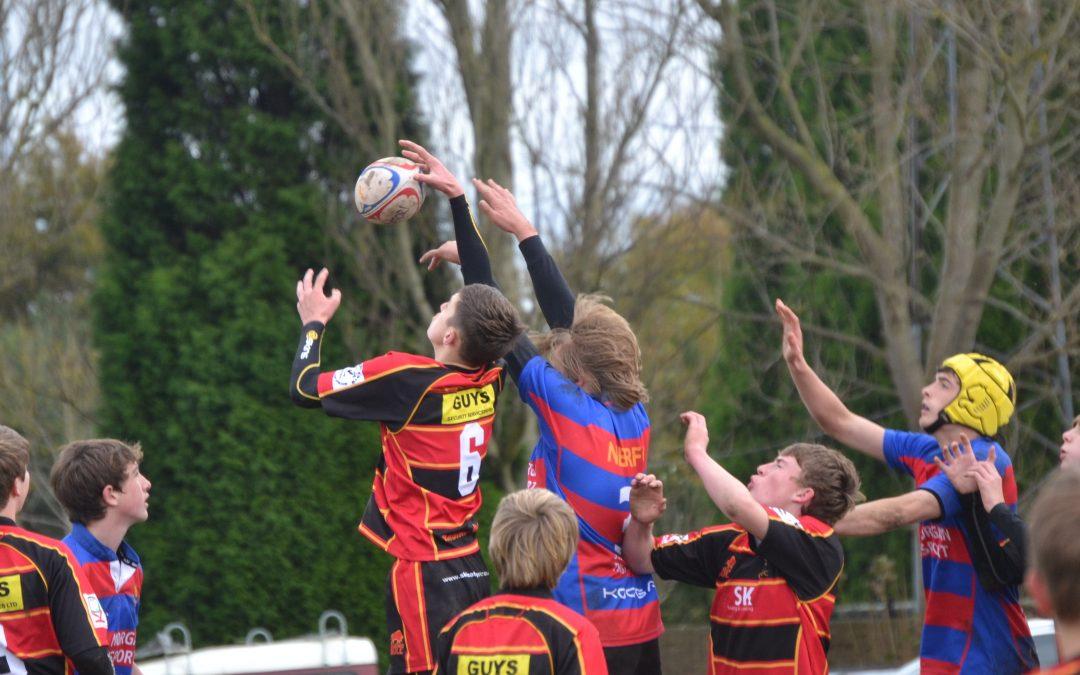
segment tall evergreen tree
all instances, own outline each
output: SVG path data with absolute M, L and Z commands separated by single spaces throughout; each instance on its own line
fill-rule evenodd
M 324 608 L 344 611 L 351 631 L 379 638 L 384 634 L 383 587 L 389 559 L 359 537 L 354 528 L 367 497 L 380 445 L 374 427 L 336 420 L 291 406 L 286 385 L 299 325 L 293 306 L 295 282 L 306 267 L 325 264 L 335 270 L 335 251 L 320 225 L 327 201 L 343 193 L 333 161 L 335 140 L 311 104 L 253 34 L 249 17 L 233 0 L 129 3 L 113 0 L 129 26 L 118 54 L 127 72 L 119 91 L 127 112 L 127 128 L 117 148 L 102 226 L 108 249 L 96 296 L 96 336 L 101 353 L 102 433 L 143 443 L 145 474 L 153 481 L 149 520 L 130 533 L 147 569 L 140 636 L 147 638 L 169 620 L 186 621 L 197 644 L 228 642 L 261 625 L 279 637 L 311 631 Z M 328 332 L 323 363 L 344 364 L 366 350 L 362 344 L 345 346 L 342 330 Z M 284 2 L 259 3 L 273 30 L 283 25 Z

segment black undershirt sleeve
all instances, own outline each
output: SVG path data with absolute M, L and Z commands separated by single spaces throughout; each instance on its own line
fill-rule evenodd
M 321 404 L 317 386 L 321 356 L 321 346 L 325 325 L 321 322 L 316 321 L 305 324 L 302 328 L 298 345 L 292 366 L 290 378 L 290 399 L 298 406 L 310 408 L 318 408 Z
M 575 304 L 575 297 L 557 265 L 545 246 L 539 234 L 520 241 L 519 248 L 526 262 L 539 306 L 550 328 L 569 328 L 573 323 Z
M 1026 569 L 1026 526 L 1021 518 L 1003 503 L 996 505 L 990 513 L 986 512 L 977 493 L 961 495 L 963 510 L 963 520 L 970 533 L 972 563 L 982 586 L 988 590 L 1000 590 L 1008 586 L 1014 586 L 1022 583 Z M 995 525 L 1005 538 L 1001 543 L 989 525 Z
M 109 657 L 107 647 L 96 647 L 71 656 L 70 658 L 80 675 L 114 675 L 114 667 Z
M 450 202 L 462 272 L 465 284 L 479 283 L 499 288 L 493 276 L 489 255 L 471 213 L 467 200 L 464 195 L 451 198 Z M 539 352 L 527 335 L 521 335 L 505 358 L 508 372 L 516 383 L 526 363 Z

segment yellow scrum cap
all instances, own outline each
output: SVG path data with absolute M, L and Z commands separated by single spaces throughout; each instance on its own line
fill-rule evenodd
M 950 370 L 956 374 L 960 383 L 960 393 L 942 410 L 942 415 L 948 422 L 967 426 L 978 431 L 985 436 L 994 436 L 1008 421 L 1015 410 L 1016 400 L 1016 386 L 1013 378 L 1006 368 L 994 359 L 978 353 L 952 355 L 942 363 L 941 368 Z

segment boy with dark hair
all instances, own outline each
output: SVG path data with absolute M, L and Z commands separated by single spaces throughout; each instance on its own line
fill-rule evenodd
M 70 672 L 70 663 L 84 675 L 111 675 L 114 671 L 105 646 L 107 625 L 104 612 L 74 556 L 63 543 L 18 527 L 14 519 L 23 506 L 30 488 L 29 459 L 29 442 L 9 427 L 0 425 L 0 536 L 0 665 L 3 672 L 49 675 Z
M 1080 675 L 1080 571 L 1080 467 L 1064 463 L 1042 490 L 1031 512 L 1031 539 L 1032 567 L 1027 577 L 1027 587 L 1039 612 L 1054 619 L 1060 665 L 1041 671 L 1046 675 Z
M 147 519 L 150 482 L 140 471 L 142 452 L 139 444 L 130 445 L 114 439 L 93 439 L 73 442 L 63 447 L 52 469 L 50 478 L 54 493 L 72 521 L 72 530 L 63 541 L 74 553 L 104 609 L 108 623 L 108 650 L 117 675 L 137 675 L 141 672 L 134 661 L 143 572 L 139 556 L 124 539 L 130 527 Z
M 491 673 L 527 675 L 534 673 L 553 675 L 606 675 L 607 669 L 597 630 L 588 620 L 552 599 L 552 591 L 576 550 L 578 535 L 577 519 L 572 509 L 563 501 L 545 489 L 529 489 L 508 494 L 500 503 L 491 528 L 489 552 L 500 583 L 500 592 L 473 605 L 453 619 L 440 633 L 437 673 Z
M 589 619 L 598 629 L 609 671 L 623 675 L 659 675 L 662 671 L 658 639 L 663 630 L 656 587 L 651 575 L 631 573 L 623 560 L 620 548 L 624 526 L 629 517 L 629 492 L 633 476 L 646 470 L 651 426 L 644 404 L 649 396 L 641 379 L 641 355 L 636 336 L 627 321 L 596 295 L 574 296 L 539 235 L 518 208 L 511 192 L 494 182 L 473 181 L 482 199 L 479 206 L 497 227 L 515 236 L 532 280 L 537 302 L 552 331 L 533 341 L 523 335 L 507 358 L 508 369 L 517 386 L 519 396 L 537 414 L 540 434 L 528 464 L 527 486 L 546 488 L 571 505 L 579 518 L 580 536 L 577 552 L 554 590 L 555 599 Z M 486 246 L 479 235 L 461 185 L 436 157 L 414 143 L 403 141 L 404 155 L 427 170 L 419 179 L 450 197 L 456 238 L 421 257 L 433 266 L 441 260 L 460 263 L 464 281 L 495 285 Z
M 903 495 L 862 504 L 835 526 L 840 535 L 873 535 L 918 522 L 927 602 L 920 652 L 922 673 L 932 674 L 1021 673 L 1039 665 L 1019 596 L 1020 572 L 990 565 L 1008 538 L 991 525 L 973 520 L 978 515 L 938 468 L 942 448 L 970 442 L 975 456 L 982 461 L 994 450 L 994 469 L 1002 476 L 1007 507 L 1015 512 L 1017 492 L 1011 461 L 993 438 L 1012 416 L 1016 401 L 1016 386 L 1007 369 L 992 358 L 976 353 L 958 354 L 946 359 L 922 392 L 921 434 L 887 429 L 850 411 L 809 366 L 803 355 L 803 339 L 798 317 L 778 298 L 775 308 L 783 324 L 782 352 L 790 374 L 807 409 L 824 432 L 839 441 L 915 478 L 916 489 Z
M 329 272 L 324 268 L 317 276 L 309 269 L 297 285 L 297 307 L 303 327 L 291 373 L 290 392 L 293 402 L 304 407 L 321 407 L 328 415 L 379 422 L 383 448 L 369 500 L 359 528 L 364 536 L 396 558 L 388 579 L 386 603 L 392 673 L 429 672 L 434 666 L 434 641 L 444 623 L 467 606 L 489 595 L 489 574 L 478 549 L 476 515 L 481 505 L 480 469 L 491 439 L 497 397 L 505 381 L 502 368 L 494 362 L 509 350 L 524 327 L 511 303 L 494 288 L 471 283 L 452 295 L 432 319 L 427 331 L 435 357 L 391 352 L 342 369 L 320 372 L 322 335 L 340 303 L 341 291 L 323 292 Z
M 832 525 L 862 499 L 859 477 L 851 461 L 836 451 L 816 444 L 798 443 L 781 450 L 775 460 L 760 466 L 745 486 L 707 454 L 708 434 L 705 417 L 688 411 L 681 416 L 687 428 L 684 444 L 685 459 L 699 476 L 712 500 L 732 522 L 686 534 L 669 534 L 653 540 L 652 525 L 666 509 L 662 483 L 651 475 L 636 475 L 630 495 L 631 519 L 623 538 L 623 554 L 633 570 L 717 590 L 710 611 L 711 622 L 709 675 L 756 673 L 772 675 L 821 674 L 828 673 L 829 624 L 835 600 L 833 590 L 843 568 L 844 554 Z

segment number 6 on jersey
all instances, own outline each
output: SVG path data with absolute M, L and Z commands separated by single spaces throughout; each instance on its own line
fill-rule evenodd
M 469 496 L 475 489 L 479 479 L 481 462 L 483 458 L 480 452 L 474 449 L 482 447 L 484 443 L 484 429 L 479 423 L 469 422 L 463 429 L 459 438 L 460 456 L 459 480 L 458 487 L 460 496 Z

